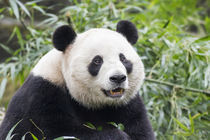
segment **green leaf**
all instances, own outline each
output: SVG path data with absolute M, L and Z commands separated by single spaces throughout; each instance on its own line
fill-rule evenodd
M 50 17 L 46 19 L 42 22 L 39 24 L 42 25 L 49 24 L 50 25 L 58 21 L 58 16 L 57 16 L 53 14 L 47 14 L 45 15 Z
M 16 0 L 18 5 L 19 5 L 26 14 L 30 17 L 31 16 L 30 13 L 24 5 L 18 0 Z
M 189 115 L 190 123 L 191 129 L 191 133 L 194 133 L 194 121 L 190 114 Z
M 1 80 L 0 91 L 0 100 L 2 98 L 5 91 L 5 90 L 7 83 L 7 78 L 3 78 L 2 82 Z
M 14 28 L 8 40 L 7 41 L 8 44 L 13 38 L 16 33 L 16 28 Z
M 58 137 L 58 138 L 53 139 L 55 140 L 64 140 L 64 138 L 62 137 Z
M 94 130 L 96 130 L 96 128 L 92 123 L 88 122 L 85 124 L 83 124 L 84 126 Z
M 15 27 L 15 29 L 18 40 L 19 43 L 21 48 L 23 49 L 24 47 L 24 41 L 22 37 L 21 33 L 18 27 Z
M 123 124 L 119 123 L 117 128 L 122 131 L 124 131 L 124 129 L 125 129 Z
M 2 13 L 5 9 L 6 8 L 0 8 L 0 13 Z
M 6 140 L 12 140 L 12 137 L 16 136 L 14 135 L 16 134 L 12 135 L 10 134 L 12 134 L 14 130 L 17 126 L 22 120 L 21 120 L 15 124 L 10 130 L 6 137 Z
M 44 0 L 35 0 L 33 1 L 26 2 L 26 5 L 31 5 L 36 4 Z
M 206 115 L 208 115 L 208 112 L 205 112 L 201 114 L 199 113 L 195 114 L 192 118 L 193 119 L 197 119 L 199 117 Z
M 38 140 L 38 139 L 33 133 L 29 132 L 34 140 Z
M 191 136 L 193 134 L 189 132 L 175 132 L 176 135 L 183 136 Z
M 11 64 L 10 71 L 12 81 L 13 80 L 15 79 L 15 65 L 13 64 Z
M 39 6 L 34 6 L 32 7 L 43 14 L 46 14 L 46 12 Z
M 19 10 L 17 5 L 17 1 L 15 0 L 9 0 L 9 2 L 11 6 L 12 10 L 13 8 L 13 13 L 14 13 L 17 19 L 19 19 L 20 15 L 19 17 Z
M 58 137 L 58 138 L 53 139 L 55 140 L 64 140 L 64 138 L 62 137 Z
M 184 130 L 188 132 L 189 131 L 190 131 L 186 126 L 179 121 L 177 119 L 173 118 L 180 127 Z
M 13 54 L 13 50 L 11 49 L 7 46 L 1 43 L 0 44 L 1 48 L 2 48 L 8 53 L 11 55 Z
M 163 28 L 167 28 L 171 23 L 173 19 L 173 17 L 172 15 L 164 25 Z
M 210 41 L 210 35 L 208 36 L 206 36 L 198 39 L 193 42 L 194 43 L 198 43 L 206 41 Z
M 110 124 L 122 131 L 124 131 L 124 125 L 121 123 L 117 124 L 114 122 L 108 122 L 108 124 Z
M 108 124 L 110 124 L 117 128 L 118 128 L 118 125 L 114 122 L 108 122 Z
M 69 140 L 67 139 L 79 140 L 79 139 L 73 136 L 64 136 L 56 138 L 53 140 Z
M 23 135 L 25 136 L 22 136 L 21 140 L 25 140 L 26 135 L 31 133 L 29 132 L 28 132 Z

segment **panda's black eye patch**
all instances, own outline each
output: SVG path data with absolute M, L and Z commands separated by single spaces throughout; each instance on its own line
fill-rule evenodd
M 133 65 L 131 61 L 127 60 L 125 56 L 123 55 L 125 54 L 120 53 L 119 56 L 120 60 L 125 67 L 126 69 L 128 74 L 132 72 Z
M 122 62 L 126 62 L 127 61 L 125 57 L 121 52 L 119 56 L 120 56 L 120 61 Z
M 103 63 L 103 58 L 101 56 L 97 55 L 92 59 L 92 60 L 90 64 L 88 65 L 88 69 L 89 73 L 93 76 L 96 76 L 98 73 Z
M 103 63 L 103 59 L 99 56 L 95 56 L 97 57 L 94 57 L 93 61 L 95 65 L 101 65 Z

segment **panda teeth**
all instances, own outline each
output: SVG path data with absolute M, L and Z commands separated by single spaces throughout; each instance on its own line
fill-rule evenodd
M 112 90 L 110 90 L 110 93 L 113 95 L 118 95 L 123 93 L 123 89 L 120 89 L 120 91 L 116 91 L 116 92 Z

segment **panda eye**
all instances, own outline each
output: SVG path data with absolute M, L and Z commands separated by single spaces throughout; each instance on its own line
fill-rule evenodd
M 121 52 L 119 56 L 120 58 L 121 63 L 122 62 L 126 62 L 126 58 Z
M 101 64 L 101 60 L 97 59 L 93 61 L 95 62 L 94 63 L 97 65 Z
M 102 56 L 97 56 L 93 59 L 93 63 L 96 65 L 101 65 L 103 62 L 102 58 L 100 57 Z

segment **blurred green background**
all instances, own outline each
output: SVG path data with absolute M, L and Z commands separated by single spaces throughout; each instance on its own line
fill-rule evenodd
M 137 25 L 139 36 L 139 40 L 134 46 L 141 57 L 145 65 L 145 69 L 147 79 L 141 88 L 140 93 L 146 105 L 148 112 L 157 140 L 208 140 L 210 137 L 210 77 L 210 0 L 111 0 L 78 0 L 61 0 L 57 1 L 45 0 L 37 0 L 33 1 L 23 0 L 2 0 L 0 3 L 0 84 L 0 107 L 6 108 L 11 97 L 18 88 L 22 84 L 32 68 L 44 54 L 53 48 L 51 40 L 51 36 L 56 27 L 65 24 L 71 24 L 77 32 L 82 32 L 92 28 L 100 27 L 115 30 L 117 22 L 122 19 L 130 20 Z

